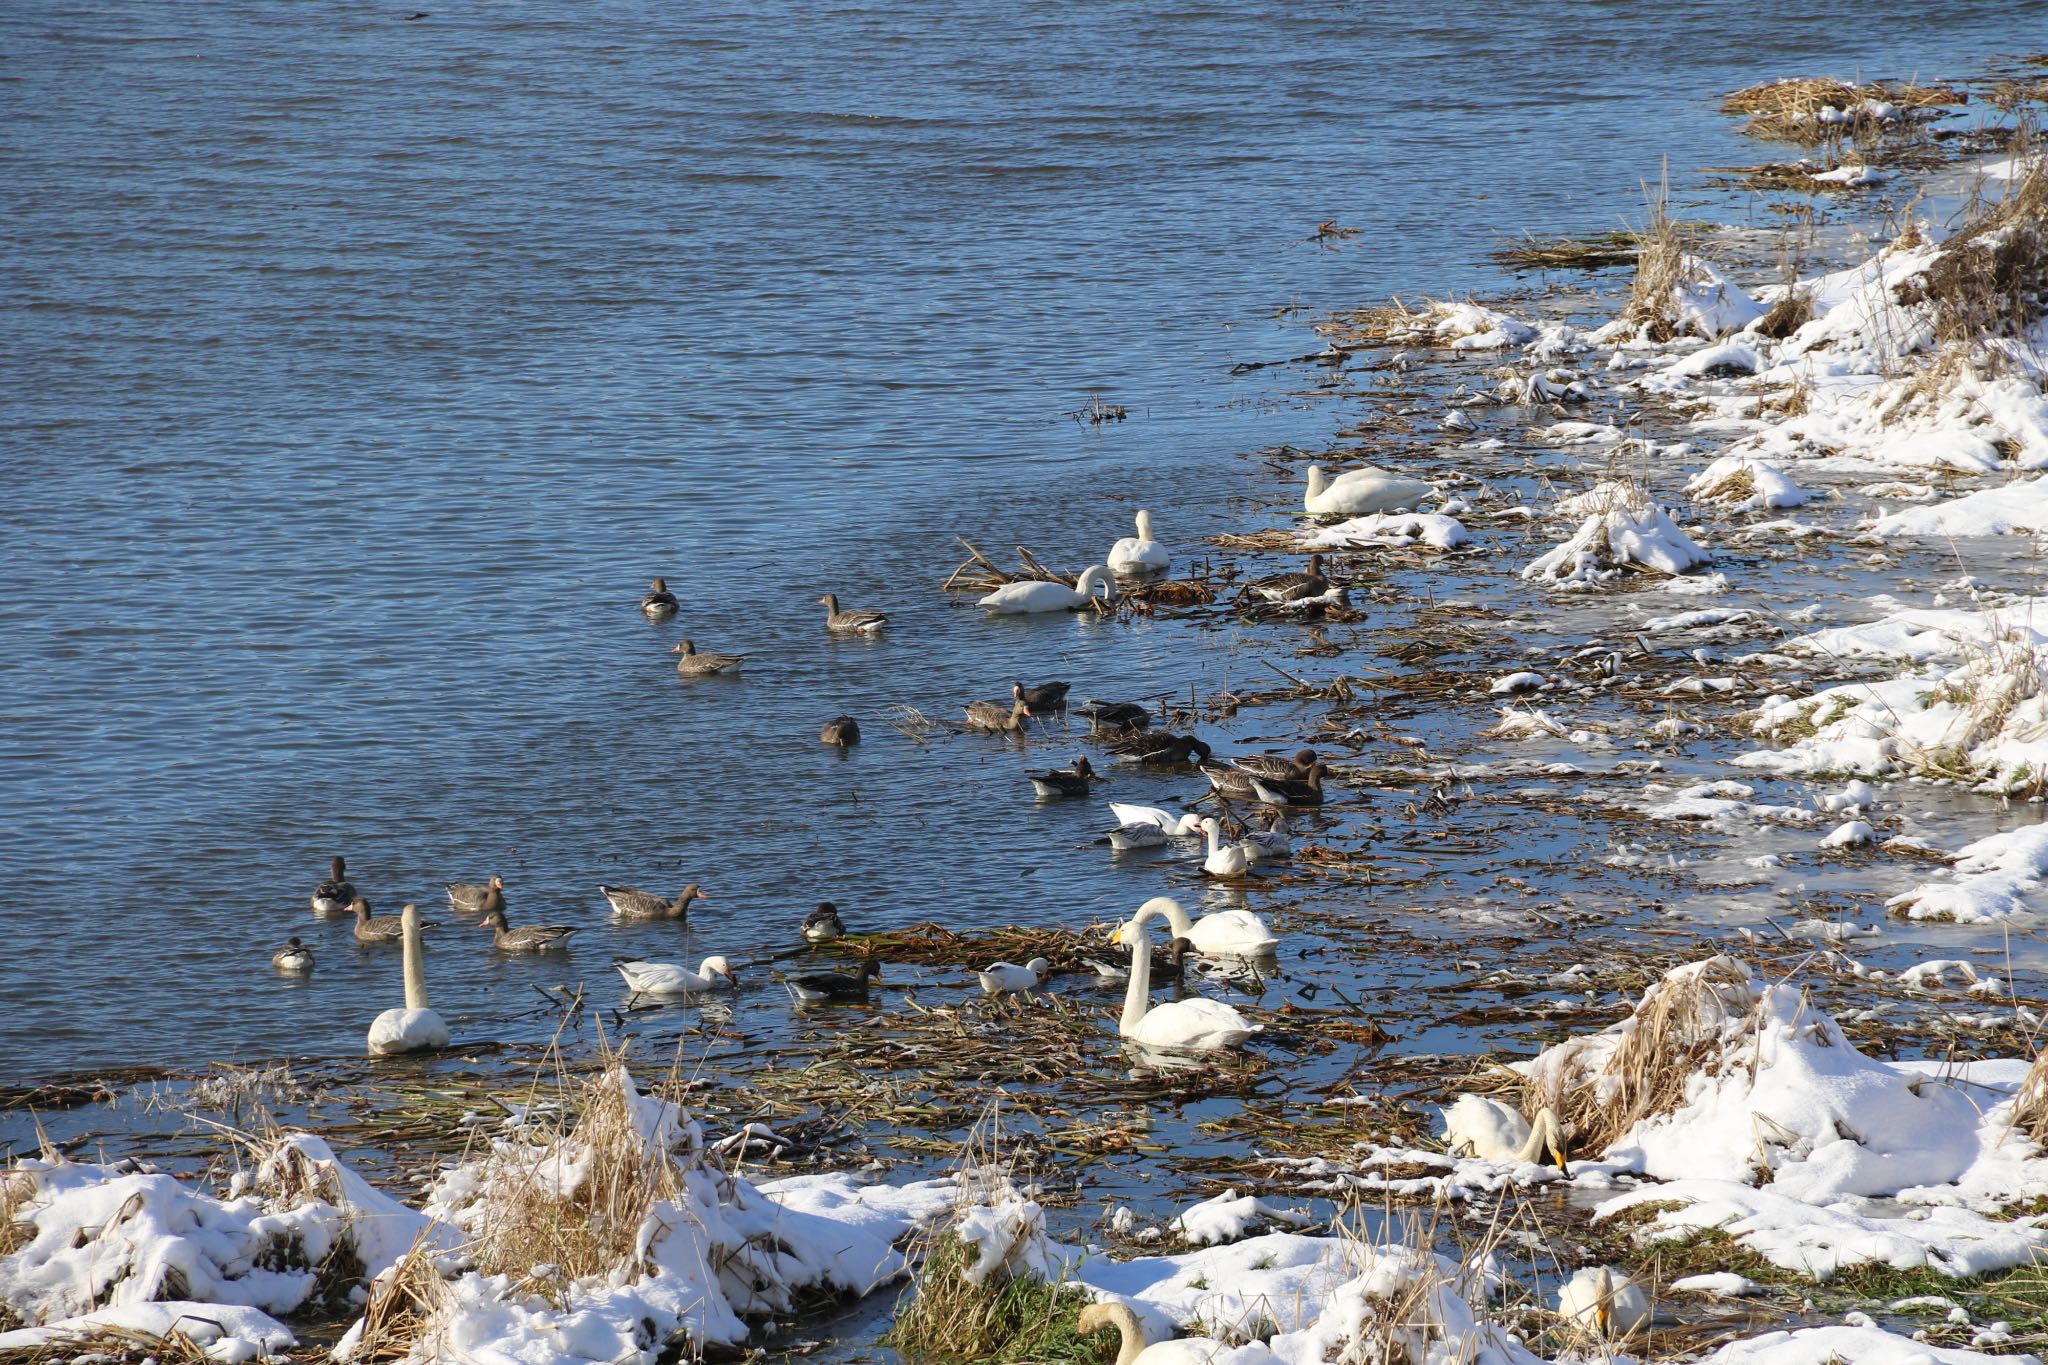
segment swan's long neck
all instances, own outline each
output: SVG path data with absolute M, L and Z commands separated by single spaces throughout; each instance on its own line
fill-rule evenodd
M 1175 900 L 1169 897 L 1160 897 L 1141 906 L 1134 923 L 1141 925 L 1147 918 L 1162 917 L 1167 921 L 1174 937 L 1188 937 L 1192 934 L 1193 924 L 1185 909 Z
M 1306 496 L 1312 499 L 1322 494 L 1327 487 L 1323 470 L 1319 465 L 1311 465 L 1307 471 L 1307 489 Z
M 1125 1305 L 1115 1304 L 1110 1306 L 1110 1315 L 1118 1328 L 1120 1339 L 1120 1348 L 1114 1365 L 1135 1365 L 1147 1347 L 1142 1325 L 1135 1313 Z
M 1148 1010 L 1151 978 L 1151 938 L 1141 920 L 1133 920 L 1126 933 L 1132 957 L 1124 1006 L 1120 1021 L 1120 1032 L 1128 1036 L 1137 1030 Z
M 1151 519 L 1147 510 L 1139 510 L 1136 515 L 1137 538 L 1142 541 L 1152 541 L 1154 537 Z
M 1208 853 L 1213 857 L 1222 851 L 1219 824 L 1213 820 L 1204 822 L 1204 828 L 1207 838 Z
M 426 1010 L 429 1004 L 425 983 L 421 933 L 417 909 L 409 904 L 402 914 L 402 949 L 406 1007 L 410 1010 Z

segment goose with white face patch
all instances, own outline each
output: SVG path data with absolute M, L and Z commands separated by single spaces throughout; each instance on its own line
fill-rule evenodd
M 1149 1007 L 1149 997 L 1152 968 L 1152 940 L 1142 918 L 1135 918 L 1125 926 L 1120 937 L 1131 948 L 1130 974 L 1118 1030 L 1124 1037 L 1144 1048 L 1181 1052 L 1217 1050 L 1240 1046 L 1258 1030 L 1230 1005 L 1200 997 Z
M 1080 610 L 1091 605 L 1099 588 L 1104 604 L 1114 600 L 1114 589 L 1108 568 L 1098 565 L 1084 570 L 1073 589 L 1062 583 L 1046 581 L 1017 582 L 1006 584 L 978 600 L 978 606 L 994 614 L 1030 614 Z
M 1115 573 L 1127 575 L 1150 575 L 1164 573 L 1170 566 L 1170 556 L 1165 546 L 1154 539 L 1152 523 L 1148 510 L 1138 510 L 1135 519 L 1137 536 L 1122 538 L 1115 542 L 1107 558 L 1107 567 Z
M 1185 909 L 1173 897 L 1154 897 L 1141 905 L 1131 921 L 1117 931 L 1114 941 L 1129 943 L 1131 930 L 1152 919 L 1165 919 L 1174 937 L 1188 939 L 1197 953 L 1205 955 L 1251 957 L 1273 951 L 1278 939 L 1259 915 L 1243 910 L 1226 910 L 1203 916 L 1200 920 L 1191 920 Z
M 1445 1145 L 1453 1155 L 1471 1156 L 1494 1161 L 1540 1162 L 1547 1156 L 1569 1177 L 1563 1128 L 1553 1109 L 1542 1108 L 1533 1123 L 1514 1108 L 1498 1100 L 1474 1095 L 1462 1095 L 1449 1107 L 1440 1111 L 1446 1124 Z
M 1330 481 L 1319 465 L 1310 465 L 1306 471 L 1307 483 L 1304 499 L 1305 512 L 1315 515 L 1364 516 L 1415 506 L 1435 491 L 1431 485 L 1371 466 L 1347 472 Z
M 368 1052 L 374 1056 L 393 1055 L 448 1046 L 450 1034 L 443 1018 L 429 1007 L 425 985 L 421 928 L 417 907 L 408 903 L 401 916 L 405 1007 L 386 1010 L 377 1016 L 367 1033 Z

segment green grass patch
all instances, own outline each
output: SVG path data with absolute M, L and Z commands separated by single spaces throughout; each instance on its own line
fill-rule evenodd
M 1047 1365 L 1109 1365 L 1116 1355 L 1119 1340 L 1113 1331 L 1083 1339 L 1075 1332 L 1078 1315 L 1093 1299 L 1084 1291 L 1069 1284 L 1051 1284 L 1025 1276 L 975 1286 L 964 1274 L 977 1254 L 950 1231 L 937 1234 L 913 1282 L 906 1290 L 885 1343 L 910 1358 L 929 1361 L 1043 1362 Z

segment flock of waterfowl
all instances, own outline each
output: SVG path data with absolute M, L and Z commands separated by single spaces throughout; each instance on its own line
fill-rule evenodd
M 1196 769 L 1209 780 L 1222 817 L 1111 803 L 1116 825 L 1104 838 L 1117 851 L 1158 847 L 1174 839 L 1206 839 L 1201 866 L 1212 877 L 1235 879 L 1293 854 L 1284 808 L 1321 805 L 1327 770 L 1312 748 L 1290 756 L 1250 755 L 1226 761 L 1198 736 L 1154 731 L 1150 711 L 1139 702 L 1087 702 L 1074 706 L 1115 763 Z M 1128 982 L 1119 1031 L 1140 1047 L 1198 1052 L 1238 1046 L 1257 1030 L 1229 1005 L 1197 997 L 1154 1006 L 1148 997 L 1154 972 L 1181 977 L 1186 957 L 1252 960 L 1271 953 L 1277 939 L 1257 915 L 1236 909 L 1193 920 L 1177 902 L 1163 896 L 1146 901 L 1091 962 L 1101 976 Z M 371 1031 L 371 1050 L 380 1053 L 445 1044 L 446 1027 L 427 1005 L 419 941 L 426 925 L 409 903 L 400 915 L 377 915 L 349 879 L 344 858 L 338 857 L 310 900 L 316 916 L 351 917 L 358 944 L 403 946 L 407 1006 L 384 1012 Z M 986 611 L 1007 614 L 1083 609 L 1114 597 L 1118 578 L 1157 576 L 1169 570 L 1172 554 L 1156 537 L 1149 512 L 1136 513 L 1136 535 L 1117 540 L 1103 563 L 1084 570 L 1074 588 L 1050 581 L 1009 582 L 978 601 Z M 511 923 L 502 876 L 447 885 L 448 906 L 491 934 L 491 947 L 505 953 L 540 953 L 566 948 L 582 925 Z M 1005 700 L 967 702 L 959 729 L 984 734 L 1018 734 L 1031 720 L 1068 714 L 1069 682 L 1016 683 Z M 687 996 L 739 986 L 737 972 L 726 958 L 713 955 L 696 966 L 624 959 L 613 964 L 634 996 Z M 619 920 L 682 922 L 705 893 L 692 882 L 672 896 L 605 884 L 597 888 Z M 1376 471 L 1355 472 L 1326 485 L 1315 469 L 1309 502 L 1341 500 L 1345 509 L 1392 496 L 1410 502 L 1428 487 Z M 784 984 L 801 1004 L 864 1000 L 881 975 L 881 964 L 869 959 L 855 972 L 819 971 L 784 977 Z M 1318 555 L 1303 570 L 1256 580 L 1247 591 L 1269 602 L 1296 602 L 1332 592 Z M 1085 754 L 1066 768 L 1027 774 L 1042 799 L 1086 798 L 1103 778 Z M 1043 958 L 1022 965 L 997 962 L 977 974 L 982 992 L 996 998 L 1037 990 L 1050 972 Z M 703 650 L 687 638 L 674 646 L 675 668 L 685 678 L 738 674 L 746 656 Z M 870 635 L 888 625 L 884 612 L 843 609 L 835 593 L 819 598 L 829 632 Z M 827 902 L 803 920 L 801 935 L 808 943 L 828 942 L 847 933 L 836 907 Z M 649 620 L 668 621 L 680 613 L 681 603 L 662 578 L 653 579 L 639 606 Z M 314 970 L 314 949 L 295 936 L 271 958 L 277 971 L 301 976 Z M 861 740 L 858 720 L 841 714 L 821 726 L 820 741 L 843 748 Z M 1257 802 L 1269 808 L 1260 826 L 1238 826 L 1231 817 L 1231 802 Z M 1171 939 L 1155 956 L 1148 924 L 1164 920 Z

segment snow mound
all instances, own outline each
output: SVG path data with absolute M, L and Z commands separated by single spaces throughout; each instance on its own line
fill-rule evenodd
M 1341 549 L 1373 546 L 1405 549 L 1419 544 L 1445 551 L 1470 541 L 1469 531 L 1456 518 L 1438 513 L 1378 513 L 1353 518 L 1342 523 L 1304 533 L 1298 541 L 1302 549 Z
M 93 1337 L 113 1332 L 161 1340 L 179 1337 L 200 1348 L 208 1359 L 230 1365 L 274 1356 L 298 1344 L 290 1330 L 263 1312 L 252 1308 L 186 1301 L 166 1301 L 111 1307 L 44 1325 L 0 1333 L 0 1354 L 87 1345 Z
M 1535 328 L 1499 312 L 1471 302 L 1431 301 L 1427 309 L 1413 314 L 1389 327 L 1385 336 L 1391 343 L 1441 346 L 1456 350 L 1497 350 L 1526 343 L 1537 336 Z
M 1887 902 L 1890 909 L 1914 919 L 1951 921 L 1964 924 L 1989 923 L 2013 917 L 2037 905 L 2046 905 L 2044 879 L 2048 879 L 2048 824 L 2037 824 L 1980 838 L 1952 856 L 1952 879 L 1924 882 Z
M 1704 566 L 1710 558 L 1637 485 L 1620 481 L 1605 481 L 1589 492 L 1561 502 L 1557 510 L 1561 516 L 1584 516 L 1584 520 L 1572 537 L 1523 569 L 1521 577 L 1563 587 L 1586 587 L 1609 581 L 1633 567 L 1676 575 Z
M 1716 460 L 1687 483 L 1684 490 L 1688 496 L 1701 501 L 1727 505 L 1734 511 L 1798 506 L 1810 501 L 1811 494 L 1796 485 L 1774 465 L 1751 455 L 1729 455 Z

